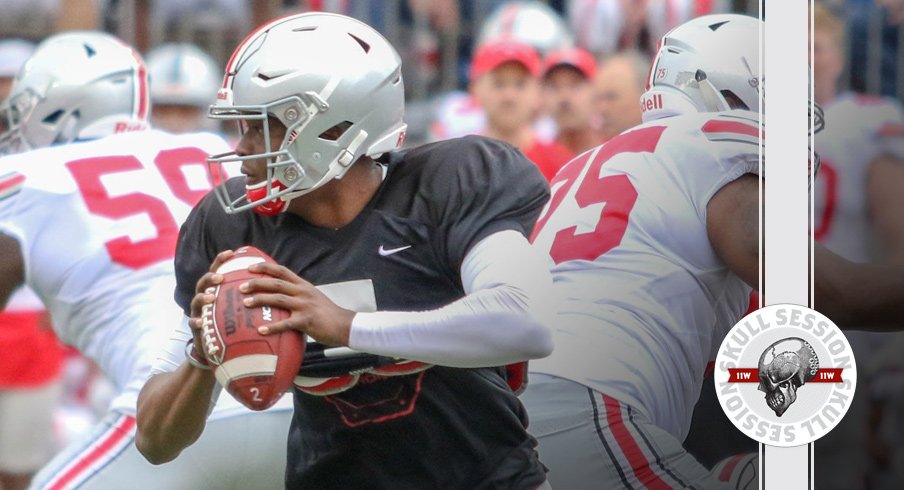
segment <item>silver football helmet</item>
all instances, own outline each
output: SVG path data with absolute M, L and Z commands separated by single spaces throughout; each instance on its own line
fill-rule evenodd
M 211 118 L 222 120 L 262 120 L 266 148 L 271 150 L 269 117 L 275 118 L 286 127 L 286 135 L 277 148 L 262 154 L 240 156 L 235 153 L 211 157 L 208 161 L 215 183 L 223 182 L 222 163 L 260 159 L 268 161 L 268 175 L 266 181 L 246 187 L 246 195 L 233 199 L 222 184 L 215 192 L 227 213 L 253 209 L 264 214 L 274 214 L 284 210 L 287 202 L 342 176 L 359 157 L 380 155 L 401 146 L 407 127 L 404 121 L 404 96 L 400 56 L 386 39 L 370 26 L 349 17 L 326 13 L 304 13 L 279 19 L 261 27 L 240 44 L 227 64 L 223 85 L 208 113 Z
M 159 46 L 148 52 L 146 58 L 150 81 L 151 99 L 153 104 L 183 105 L 207 108 L 212 103 L 220 85 L 222 70 L 210 56 L 195 45 L 187 43 L 168 43 Z
M 479 32 L 475 48 L 488 42 L 503 39 L 511 39 L 532 45 L 542 56 L 554 50 L 566 49 L 574 46 L 573 36 L 566 22 L 558 13 L 545 3 L 535 0 L 519 0 L 505 3 L 496 8 L 483 23 Z
M 76 140 L 102 137 L 113 133 L 147 128 L 149 108 L 148 83 L 144 62 L 137 52 L 113 36 L 102 32 L 64 32 L 43 41 L 17 74 L 10 94 L 0 107 L 0 116 L 6 125 L 0 137 L 0 153 L 14 153 Z
M 662 110 L 644 112 L 644 121 L 665 115 L 692 112 L 718 112 L 736 109 L 744 109 L 756 112 L 764 110 L 764 78 L 760 71 L 759 40 L 762 21 L 752 17 L 736 14 L 698 16 L 663 35 L 650 71 L 646 92 L 642 97 L 642 103 Z

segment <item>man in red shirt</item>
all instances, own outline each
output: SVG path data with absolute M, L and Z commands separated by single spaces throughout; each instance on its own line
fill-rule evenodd
M 596 146 L 603 142 L 598 129 L 594 127 L 594 94 L 592 82 L 596 72 L 596 64 L 592 55 L 579 47 L 551 52 L 544 60 L 543 87 L 547 112 L 555 119 L 558 131 L 555 141 L 576 155 Z
M 556 142 L 543 142 L 537 136 L 533 128 L 533 123 L 541 107 L 539 78 L 541 67 L 540 59 L 534 48 L 527 44 L 508 40 L 499 40 L 486 43 L 479 48 L 473 60 L 470 73 L 472 94 L 486 113 L 486 128 L 484 135 L 507 142 L 520 149 L 529 159 L 535 163 L 548 181 L 554 176 L 560 167 L 569 161 L 573 154 Z

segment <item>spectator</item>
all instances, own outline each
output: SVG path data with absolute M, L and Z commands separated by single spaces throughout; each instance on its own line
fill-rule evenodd
M 629 51 L 614 55 L 605 59 L 600 66 L 594 83 L 597 112 L 601 118 L 601 125 L 600 130 L 603 141 L 607 140 L 636 125 L 641 124 L 641 112 L 639 100 L 645 89 L 646 78 L 651 64 L 642 53 L 635 51 Z
M 546 58 L 543 79 L 544 95 L 547 111 L 555 120 L 558 131 L 556 142 L 566 148 L 574 155 L 578 154 L 601 143 L 598 128 L 594 127 L 593 91 L 592 82 L 596 72 L 596 63 L 589 53 L 579 47 L 550 53 Z
M 486 114 L 487 127 L 484 135 L 507 142 L 520 149 L 529 159 L 535 163 L 548 180 L 552 178 L 561 166 L 571 158 L 568 150 L 554 142 L 543 142 L 537 136 L 532 125 L 540 109 L 540 95 L 539 80 L 541 64 L 537 51 L 527 44 L 511 41 L 496 41 L 481 46 L 476 53 L 471 69 L 471 91 Z

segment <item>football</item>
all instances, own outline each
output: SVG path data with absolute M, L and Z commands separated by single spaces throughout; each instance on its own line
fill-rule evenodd
M 274 405 L 291 386 L 302 361 L 306 344 L 304 335 L 293 330 L 265 336 L 258 333 L 258 327 L 288 318 L 290 314 L 288 310 L 267 306 L 247 307 L 243 304 L 244 294 L 239 291 L 239 286 L 250 279 L 267 276 L 249 272 L 248 267 L 255 263 L 266 262 L 274 263 L 273 259 L 255 247 L 248 246 L 237 249 L 235 255 L 219 267 L 216 272 L 223 275 L 223 282 L 215 289 L 216 301 L 204 308 L 202 333 L 204 338 L 204 354 L 214 370 L 217 381 L 236 399 L 252 410 L 264 410 Z

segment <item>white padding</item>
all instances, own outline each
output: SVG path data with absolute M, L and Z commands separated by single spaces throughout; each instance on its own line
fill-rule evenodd
M 223 386 L 227 386 L 229 381 L 252 376 L 272 375 L 276 369 L 278 356 L 269 354 L 256 354 L 243 356 L 228 360 L 219 366 L 215 371 L 215 376 L 218 382 Z

